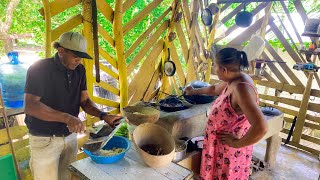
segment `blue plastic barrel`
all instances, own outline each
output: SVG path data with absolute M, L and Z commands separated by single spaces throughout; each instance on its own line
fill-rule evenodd
M 9 51 L 8 56 L 11 61 L 7 63 L 4 63 L 0 64 L 0 85 L 2 90 L 2 94 L 5 107 L 8 108 L 22 108 L 24 105 L 24 90 L 26 79 L 26 74 L 29 66 L 30 65 L 21 63 L 18 58 L 18 52 L 10 52 Z

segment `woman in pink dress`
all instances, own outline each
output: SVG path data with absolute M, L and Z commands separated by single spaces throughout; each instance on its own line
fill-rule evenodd
M 185 95 L 205 94 L 214 96 L 219 95 L 212 105 L 205 131 L 205 136 L 201 164 L 200 179 L 211 180 L 222 180 L 226 179 L 237 180 L 243 180 L 248 179 L 250 171 L 250 165 L 252 156 L 253 144 L 259 141 L 267 133 L 267 125 L 264 117 L 258 105 L 258 95 L 251 78 L 246 74 L 241 72 L 241 69 L 249 66 L 246 54 L 242 51 L 238 51 L 233 48 L 223 48 L 216 56 L 214 63 L 214 67 L 217 75 L 222 82 L 205 88 L 198 89 L 194 89 L 190 86 L 185 89 Z

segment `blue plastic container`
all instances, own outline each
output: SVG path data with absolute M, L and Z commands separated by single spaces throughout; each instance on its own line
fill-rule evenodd
M 2 91 L 2 95 L 4 102 L 5 107 L 8 108 L 22 108 L 24 104 L 24 88 L 25 86 L 27 69 L 30 68 L 28 64 L 21 63 L 18 58 L 18 52 L 9 52 L 8 55 L 11 61 L 8 63 L 2 63 L 0 66 L 0 84 Z
M 107 150 L 109 150 L 115 148 L 122 148 L 126 149 L 122 152 L 116 155 L 112 156 L 100 156 L 92 154 L 91 152 L 85 149 L 84 150 L 85 154 L 87 154 L 95 163 L 100 164 L 111 164 L 116 162 L 122 159 L 127 151 L 129 150 L 131 145 L 130 141 L 126 138 L 119 136 L 113 136 L 109 141 L 102 149 Z

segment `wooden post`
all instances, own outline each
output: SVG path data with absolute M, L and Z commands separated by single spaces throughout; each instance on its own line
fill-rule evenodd
M 264 39 L 265 39 L 266 32 L 266 28 L 269 22 L 269 18 L 271 13 L 272 2 L 268 3 L 268 4 L 265 9 L 265 17 L 264 17 L 260 33 L 260 37 Z M 252 60 L 250 64 L 251 65 L 253 70 L 252 72 L 254 72 L 255 66 L 254 68 L 255 64 Z M 267 64 L 268 63 L 264 63 L 263 67 L 261 68 L 262 70 L 262 72 L 265 68 Z M 265 94 L 267 94 L 269 89 L 268 87 L 265 87 Z M 254 80 L 254 84 L 258 83 L 257 82 L 257 80 Z
M 210 51 L 211 51 L 211 48 L 212 44 L 214 43 L 217 25 L 219 19 L 220 13 L 220 7 L 218 13 L 214 16 L 213 23 L 212 27 L 214 28 L 211 30 L 207 46 L 207 50 Z M 205 81 L 208 82 L 210 81 L 210 77 L 212 69 L 212 59 L 210 58 L 208 58 L 208 68 L 205 75 Z M 213 52 L 209 52 L 211 53 Z
M 2 89 L 0 86 L 0 111 L 2 111 L 1 113 L 3 114 L 3 118 L 7 133 L 9 144 L 12 151 L 13 158 L 14 160 L 14 164 L 17 172 L 18 178 L 20 180 L 22 179 L 20 173 L 20 171 L 18 163 L 16 158 L 16 154 L 14 148 L 12 140 L 10 133 L 9 125 L 8 120 L 7 114 L 6 111 L 3 100 L 2 93 Z
M 310 72 L 305 90 L 303 94 L 303 96 L 300 107 L 299 113 L 297 117 L 296 125 L 293 134 L 293 139 L 292 141 L 296 143 L 299 143 L 301 138 L 302 133 L 305 121 L 307 111 L 309 102 L 311 89 L 312 85 L 312 82 L 314 74 L 313 72 Z
M 93 54 L 93 47 L 92 28 L 92 23 L 91 25 L 92 19 L 92 0 L 83 0 L 82 4 L 83 10 L 83 34 L 87 41 L 87 53 L 92 56 Z M 83 62 L 83 64 L 86 70 L 87 85 L 88 93 L 91 99 L 93 96 L 93 86 L 94 82 L 93 71 L 93 66 L 94 62 L 91 60 L 84 59 Z
M 43 5 L 44 7 L 44 11 L 45 25 L 45 32 L 46 36 L 45 43 L 45 57 L 47 58 L 51 57 L 51 26 L 51 18 L 50 7 L 49 0 L 42 0 Z
M 196 14 L 198 10 L 198 3 L 195 1 L 193 1 L 191 17 L 191 19 L 189 23 L 190 29 L 189 34 L 190 39 L 189 40 L 189 48 L 187 62 L 187 71 L 186 80 L 185 84 L 193 80 L 196 80 L 197 78 L 197 73 L 194 66 L 194 41 L 196 37 L 195 36 L 195 21 L 197 21 Z
M 123 30 L 122 24 L 123 14 L 123 0 L 116 0 L 115 5 L 114 15 L 113 24 L 113 28 L 115 44 L 117 60 L 118 64 L 119 79 L 120 93 L 120 108 L 121 108 L 125 107 L 128 103 L 128 88 L 127 73 L 125 57 L 124 52 Z

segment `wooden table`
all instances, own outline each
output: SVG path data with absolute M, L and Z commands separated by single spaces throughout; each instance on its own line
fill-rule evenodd
M 113 164 L 97 164 L 92 161 L 90 157 L 77 161 L 73 163 L 69 166 L 69 170 L 82 179 L 103 180 L 115 180 L 113 179 L 122 180 L 154 180 L 165 179 L 174 180 L 191 179 L 193 175 L 193 172 L 175 163 L 171 163 L 165 167 L 159 168 L 152 168 L 146 165 L 136 152 L 134 147 L 132 143 L 131 149 L 128 151 L 123 159 Z

